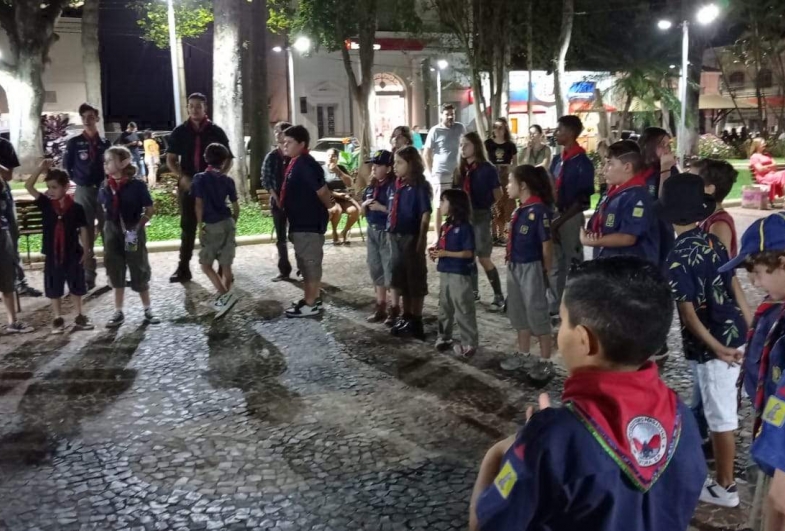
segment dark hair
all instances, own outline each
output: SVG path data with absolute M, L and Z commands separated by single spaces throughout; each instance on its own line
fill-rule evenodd
M 555 201 L 554 196 L 553 185 L 547 170 L 542 167 L 537 167 L 530 165 L 522 165 L 516 167 L 512 174 L 512 176 L 519 185 L 524 184 L 529 190 L 532 195 L 538 197 L 547 205 L 553 205 Z
M 227 147 L 219 143 L 212 143 L 205 148 L 204 158 L 207 164 L 216 168 L 221 168 L 231 156 Z
M 628 140 L 622 140 L 611 144 L 608 148 L 608 158 L 616 159 L 624 163 L 631 163 L 633 168 L 633 172 L 636 173 L 640 172 L 644 166 L 639 146 L 634 141 Z
M 278 121 L 280 122 L 276 123 L 274 127 L 279 129 L 279 130 L 283 132 L 290 127 L 292 127 L 292 124 L 287 121 Z
M 572 115 L 566 115 L 558 118 L 558 123 L 564 127 L 565 127 L 573 132 L 576 139 L 580 136 L 583 131 L 584 127 L 582 122 L 578 116 Z
M 747 257 L 743 263 L 744 268 L 749 272 L 752 272 L 755 265 L 761 265 L 765 266 L 768 273 L 771 273 L 777 269 L 785 267 L 781 262 L 781 259 L 785 258 L 785 250 L 781 251 L 765 251 L 753 254 Z
M 304 143 L 307 148 L 310 143 L 310 135 L 308 131 L 304 126 L 299 125 L 295 125 L 288 128 L 283 132 L 285 136 L 293 139 L 299 143 Z
M 664 129 L 657 127 L 649 127 L 644 130 L 639 139 L 638 142 L 643 159 L 643 163 L 646 168 L 659 168 L 660 159 L 657 153 L 657 149 L 663 137 L 670 137 L 670 134 Z
M 442 103 L 441 111 L 443 112 L 449 110 L 455 110 L 455 106 L 451 103 L 444 103 L 443 105 Z
M 151 139 L 153 138 L 153 134 L 151 130 L 146 130 L 144 133 L 144 138 L 147 139 Z
M 488 162 L 488 159 L 484 144 L 480 136 L 477 132 L 474 131 L 463 134 L 463 138 L 471 143 L 474 147 L 474 152 L 475 162 L 479 164 Z M 462 188 L 464 179 L 468 177 L 469 162 L 462 156 L 460 158 L 460 164 L 454 173 L 453 182 L 457 187 Z
M 207 102 L 207 98 L 204 94 L 196 92 L 191 94 L 190 94 L 187 99 L 189 101 L 193 99 L 200 101 L 206 104 Z
M 137 124 L 134 122 L 130 122 L 127 124 L 127 128 L 130 128 L 137 129 Z
M 100 112 L 99 111 L 96 107 L 89 103 L 85 102 L 79 106 L 78 112 L 80 116 L 81 116 L 88 112 L 93 112 L 97 115 L 95 116 L 100 116 Z
M 425 169 L 423 160 L 418 150 L 412 146 L 407 146 L 395 152 L 395 156 L 399 157 L 409 164 L 409 173 L 408 182 L 416 186 L 426 185 L 428 184 L 424 174 Z
M 460 189 L 445 189 L 441 194 L 441 199 L 445 200 L 450 204 L 450 209 L 447 217 L 455 224 L 469 223 L 471 217 L 471 203 L 467 193 Z
M 69 186 L 69 181 L 70 181 L 68 173 L 62 169 L 53 168 L 48 171 L 44 179 L 46 181 L 55 181 L 61 186 L 67 189 Z
M 730 192 L 738 177 L 738 173 L 731 164 L 723 160 L 704 158 L 692 163 L 691 167 L 703 180 L 705 185 L 715 185 L 715 191 L 713 197 L 718 202 L 722 202 Z
M 403 125 L 402 126 L 398 126 L 393 129 L 392 137 L 396 137 L 396 131 L 399 131 L 399 136 L 403 136 L 407 141 L 407 145 L 413 145 L 414 141 L 411 129 L 407 126 Z
M 571 326 L 583 325 L 597 337 L 606 359 L 615 364 L 625 366 L 641 366 L 665 344 L 673 318 L 673 305 L 669 285 L 658 267 L 637 257 L 627 256 L 618 256 L 587 261 L 577 266 L 571 271 L 563 297 Z
M 541 126 L 537 124 L 531 124 L 528 129 L 531 130 L 532 128 L 536 130 L 538 133 L 542 135 L 543 134 L 543 130 Z
M 511 140 L 511 135 L 510 131 L 509 126 L 506 119 L 502 117 L 498 117 L 494 122 L 494 126 L 496 123 L 500 123 L 503 125 L 504 129 L 504 141 L 506 142 L 510 142 Z
M 132 178 L 137 174 L 137 168 L 133 162 L 132 156 L 128 148 L 121 146 L 112 146 L 106 150 L 106 152 L 118 158 L 121 163 L 126 160 L 130 160 L 129 164 L 124 168 L 123 172 L 125 177 Z

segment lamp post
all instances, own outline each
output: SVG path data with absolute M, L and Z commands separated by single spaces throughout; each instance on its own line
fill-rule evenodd
M 677 157 L 683 168 L 687 151 L 687 129 L 686 125 L 687 105 L 689 54 L 689 21 L 685 20 L 681 22 L 682 32 L 682 62 L 679 89 L 679 97 L 681 104 L 681 111 L 678 134 L 677 135 Z M 707 25 L 714 21 L 720 14 L 718 6 L 712 3 L 702 6 L 698 11 L 696 15 L 697 22 L 702 25 Z M 658 25 L 659 29 L 666 31 L 673 27 L 672 21 L 666 20 L 659 20 Z
M 289 93 L 290 117 L 290 121 L 292 125 L 297 125 L 297 120 L 296 101 L 294 83 L 294 72 L 293 49 L 297 51 L 301 54 L 305 54 L 310 50 L 311 42 L 307 37 L 302 36 L 297 38 L 292 45 L 286 47 Z M 283 52 L 283 48 L 279 46 L 275 46 L 272 50 L 277 53 Z
M 437 61 L 437 67 L 436 71 L 437 75 L 437 105 L 441 113 L 442 97 L 442 90 L 441 75 L 441 71 L 447 68 L 449 65 L 448 61 L 442 59 Z
M 167 0 L 168 10 L 168 25 L 170 46 L 171 66 L 172 70 L 173 90 L 176 126 L 182 123 L 182 115 L 180 101 L 180 85 L 178 71 L 176 24 L 173 0 Z

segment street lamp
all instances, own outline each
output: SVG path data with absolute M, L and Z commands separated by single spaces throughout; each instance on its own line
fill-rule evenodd
M 683 168 L 687 151 L 686 126 L 687 104 L 689 41 L 689 21 L 685 20 L 681 23 L 682 29 L 682 63 L 679 90 L 679 98 L 681 102 L 681 112 L 677 142 L 677 157 Z M 719 16 L 720 12 L 719 7 L 715 4 L 711 3 L 701 7 L 696 14 L 697 22 L 702 25 L 707 25 L 713 22 Z M 670 29 L 673 25 L 671 21 L 667 20 L 659 20 L 658 25 L 659 29 L 664 30 Z
M 292 49 L 295 49 L 298 53 L 303 54 L 307 53 L 310 50 L 311 44 L 309 37 L 301 36 L 296 39 L 292 45 L 286 47 L 287 54 L 288 70 L 289 77 L 288 78 L 289 85 L 290 105 L 291 114 L 290 119 L 292 125 L 297 125 L 297 118 L 295 93 L 294 78 L 294 65 Z M 276 46 L 272 51 L 280 52 L 281 48 Z
M 182 124 L 182 115 L 180 101 L 180 87 L 178 69 L 176 26 L 174 7 L 173 0 L 167 0 L 168 8 L 168 24 L 171 62 L 173 85 L 174 104 L 176 125 Z
M 437 61 L 437 67 L 436 71 L 437 75 L 437 105 L 441 112 L 442 98 L 442 90 L 441 75 L 441 71 L 447 68 L 450 64 L 445 60 L 442 59 Z

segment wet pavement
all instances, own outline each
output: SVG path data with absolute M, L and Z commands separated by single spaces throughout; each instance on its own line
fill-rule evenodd
M 240 302 L 224 319 L 216 322 L 206 304 L 212 300 L 209 281 L 200 274 L 186 286 L 168 284 L 175 253 L 151 254 L 153 302 L 163 324 L 144 327 L 139 300 L 128 293 L 125 324 L 118 331 L 99 330 L 56 336 L 46 335 L 49 317 L 45 302 L 23 299 L 23 318 L 39 327 L 36 333 L 21 337 L 0 336 L 0 530 L 161 530 L 208 529 L 343 530 L 466 529 L 469 494 L 482 456 L 492 443 L 514 431 L 524 412 L 540 391 L 519 375 L 505 375 L 495 367 L 516 341 L 505 317 L 487 312 L 491 288 L 481 279 L 484 301 L 478 314 L 482 349 L 469 364 L 434 350 L 437 275 L 429 275 L 431 294 L 425 304 L 429 344 L 391 338 L 385 327 L 364 322 L 374 300 L 364 263 L 365 247 L 359 240 L 349 247 L 327 247 L 325 259 L 325 315 L 319 320 L 286 320 L 283 308 L 302 295 L 300 285 L 267 281 L 275 274 L 273 245 L 238 248 L 235 270 Z M 742 483 L 743 507 L 734 511 L 700 508 L 693 524 L 699 529 L 734 529 L 745 520 L 749 493 Z M 685 398 L 689 398 L 692 379 L 680 353 L 678 330 L 675 324 L 668 342 L 673 353 L 663 378 Z M 111 315 L 111 295 L 105 294 L 90 300 L 87 313 L 100 325 Z M 739 432 L 738 475 L 744 480 L 750 432 Z M 562 371 L 545 389 L 556 400 L 565 377 Z M 41 283 L 40 271 L 30 274 L 34 286 Z M 496 248 L 494 258 L 501 264 L 504 250 Z

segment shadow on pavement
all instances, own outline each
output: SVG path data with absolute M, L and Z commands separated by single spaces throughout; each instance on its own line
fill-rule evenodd
M 69 342 L 69 334 L 51 336 L 43 341 L 37 338 L 27 341 L 3 356 L 0 361 L 0 397 L 12 390 L 22 383 L 32 378 L 38 368 L 43 366 L 58 354 L 59 350 Z

